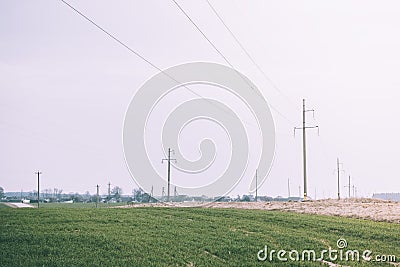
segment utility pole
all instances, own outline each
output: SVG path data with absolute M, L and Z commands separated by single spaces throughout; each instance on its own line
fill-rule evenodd
M 288 198 L 292 197 L 291 196 L 290 189 L 290 178 L 288 178 L 287 187 L 288 185 Z
M 148 202 L 152 202 L 153 194 L 153 185 L 151 188 L 150 194 L 146 194 L 148 195 Z
M 170 166 L 171 160 L 175 161 L 176 163 L 176 159 L 171 159 L 171 152 L 172 152 L 174 151 L 169 148 L 168 149 L 168 158 L 166 159 L 162 159 L 162 164 L 164 161 L 168 161 L 168 168 L 167 166 L 168 172 L 167 170 L 168 174 L 168 178 L 167 195 L 167 202 L 171 201 L 170 200 Z
M 39 209 L 40 203 L 39 205 L 40 199 L 40 174 L 42 174 L 42 172 L 38 171 L 34 173 L 37 174 L 37 186 L 38 190 L 37 201 L 38 201 L 37 206 Z
M 99 185 L 95 186 L 97 187 L 96 200 L 96 209 L 98 207 L 99 197 Z
M 348 183 L 349 190 L 348 191 L 349 195 L 349 199 L 351 196 L 351 192 L 350 194 L 351 188 L 350 190 L 351 186 L 351 178 L 349 174 L 349 185 Z
M 337 158 L 337 186 L 338 194 L 337 192 L 338 198 L 339 201 L 340 199 L 340 165 L 344 164 L 339 162 L 339 158 Z
M 348 187 L 348 198 L 351 198 L 351 178 L 349 174 L 348 181 L 348 185 L 344 187 Z
M 355 198 L 357 198 L 357 187 L 354 186 L 355 194 L 354 192 L 355 196 L 354 194 Z
M 314 109 L 308 110 L 306 110 L 305 103 L 305 99 L 303 99 L 303 105 L 302 118 L 303 120 L 302 127 L 296 127 L 294 128 L 294 132 L 295 134 L 296 130 L 302 130 L 303 148 L 303 165 L 304 189 L 304 200 L 307 200 L 307 174 L 306 155 L 306 129 L 318 128 L 319 131 L 319 127 L 317 126 L 306 126 L 306 113 L 309 112 L 313 112 L 314 115 Z
M 112 199 L 111 198 L 111 186 L 110 188 L 111 184 L 109 181 L 108 186 L 108 200 Z
M 258 172 L 257 174 L 258 170 L 256 168 L 255 177 L 256 185 L 255 198 L 255 202 L 259 201 L 258 200 Z
M 176 196 L 178 195 L 176 185 L 174 188 L 174 198 L 178 197 Z
M 162 187 L 162 201 L 164 199 L 165 195 L 165 187 Z

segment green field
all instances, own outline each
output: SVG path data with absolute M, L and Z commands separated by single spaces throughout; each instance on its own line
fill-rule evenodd
M 10 207 L 4 204 L 5 203 L 0 203 L 0 209 L 3 208 L 10 208 Z
M 267 245 L 269 249 L 299 250 L 312 249 L 318 252 L 331 248 L 337 248 L 336 241 L 340 238 L 345 238 L 348 243 L 347 249 L 372 250 L 374 255 L 397 255 L 400 259 L 400 225 L 362 220 L 271 211 L 195 208 L 141 208 L 123 209 L 65 208 L 52 206 L 52 208 L 30 209 L 0 209 L 0 266 L 321 266 L 321 262 L 299 261 L 280 262 L 275 256 L 274 261 L 259 261 L 256 254 Z M 348 266 L 388 266 L 376 263 L 335 261 Z

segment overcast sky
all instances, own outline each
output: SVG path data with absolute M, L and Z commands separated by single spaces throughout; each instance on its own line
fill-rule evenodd
M 291 194 L 297 196 L 302 182 L 302 149 L 300 132 L 293 138 L 293 127 L 301 125 L 301 100 L 305 97 L 308 108 L 315 108 L 315 119 L 308 113 L 308 125 L 320 125 L 320 137 L 315 130 L 308 130 L 308 150 L 309 196 L 335 197 L 337 193 L 335 170 L 337 156 L 343 162 L 342 195 L 347 196 L 347 189 L 343 188 L 349 174 L 357 187 L 358 195 L 370 196 L 373 192 L 400 192 L 398 162 L 400 149 L 398 116 L 400 112 L 399 99 L 400 71 L 400 3 L 396 1 L 223 1 L 209 0 L 263 70 L 280 90 L 279 93 L 246 56 L 212 11 L 205 0 L 195 1 L 178 1 L 191 17 L 238 71 L 247 76 L 260 90 L 268 103 L 275 108 L 272 112 L 275 121 L 277 142 L 275 160 L 268 179 L 260 189 L 259 195 L 288 195 L 287 182 L 289 178 Z M 35 170 L 43 171 L 41 188 L 62 188 L 66 192 L 95 192 L 96 183 L 101 186 L 101 192 L 106 192 L 106 184 L 110 182 L 123 188 L 125 193 L 130 193 L 136 186 L 125 164 L 122 143 L 122 130 L 125 112 L 132 98 L 141 85 L 158 71 L 140 59 L 75 13 L 59 0 L 22 1 L 2 0 L 0 5 L 0 185 L 7 191 L 30 191 L 36 188 Z M 71 1 L 71 4 L 162 69 L 188 62 L 202 61 L 226 64 L 224 60 L 192 25 L 172 1 Z M 246 194 L 248 185 L 240 184 L 231 194 Z M 164 155 L 154 155 L 153 159 L 161 170 L 165 169 L 160 160 Z M 187 140 L 183 146 L 189 152 L 194 150 L 185 146 L 192 144 Z

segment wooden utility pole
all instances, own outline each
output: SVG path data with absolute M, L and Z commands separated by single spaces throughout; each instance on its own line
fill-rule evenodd
M 42 172 L 38 171 L 34 173 L 37 174 L 37 191 L 38 191 L 37 199 L 38 203 L 37 201 L 37 206 L 39 209 L 40 203 L 39 205 L 40 201 L 40 174 L 42 174 Z
M 304 185 L 303 183 L 304 189 L 304 200 L 307 200 L 307 173 L 306 154 L 306 129 L 314 128 L 318 128 L 319 130 L 318 126 L 310 126 L 312 127 L 306 126 L 306 113 L 309 112 L 313 112 L 314 115 L 314 110 L 306 110 L 305 101 L 305 99 L 303 99 L 303 106 L 302 117 L 303 121 L 302 123 L 302 127 L 295 127 L 294 129 L 294 133 L 295 131 L 300 129 L 302 130 L 303 148 L 303 173 Z
M 173 152 L 174 151 L 169 148 L 168 149 L 168 158 L 166 159 L 162 159 L 162 164 L 165 160 L 166 161 L 168 162 L 167 173 L 168 176 L 167 177 L 168 182 L 167 191 L 167 202 L 171 201 L 170 200 L 170 166 L 171 160 L 176 161 L 176 159 L 171 159 L 171 152 Z
M 97 188 L 96 199 L 96 208 L 98 208 L 99 196 L 99 185 L 97 185 L 96 188 Z
M 111 184 L 109 181 L 108 186 L 108 201 L 110 201 L 111 197 Z

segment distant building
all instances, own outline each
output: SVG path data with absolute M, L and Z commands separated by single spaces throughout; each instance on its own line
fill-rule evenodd
M 374 193 L 372 197 L 372 198 L 384 200 L 400 202 L 400 193 Z

